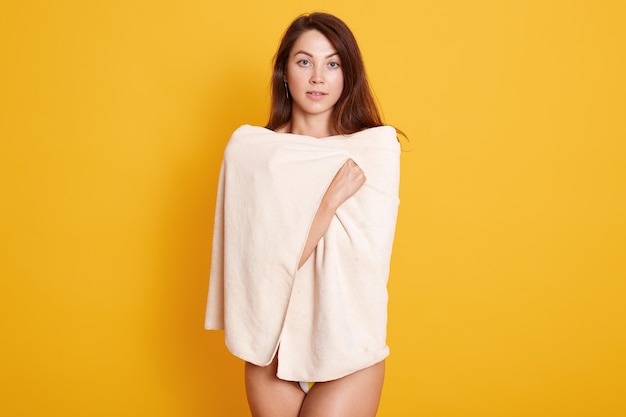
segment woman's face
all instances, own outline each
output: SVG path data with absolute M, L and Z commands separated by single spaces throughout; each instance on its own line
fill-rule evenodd
M 316 30 L 311 30 L 301 34 L 295 43 L 290 53 L 286 67 L 285 80 L 288 84 L 290 94 L 292 98 L 292 117 L 309 117 L 314 116 L 321 121 L 328 122 L 333 109 L 343 91 L 344 79 L 339 56 L 336 50 L 326 37 L 320 32 Z

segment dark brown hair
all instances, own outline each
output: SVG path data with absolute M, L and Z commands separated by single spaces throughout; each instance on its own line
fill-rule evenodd
M 322 33 L 330 42 L 337 51 L 341 62 L 344 84 L 342 93 L 334 107 L 331 120 L 332 127 L 340 134 L 351 134 L 369 128 L 383 125 L 380 115 L 367 79 L 363 62 L 355 37 L 345 23 L 333 15 L 318 12 L 299 16 L 289 27 L 284 34 L 275 57 L 271 85 L 271 106 L 269 120 L 266 128 L 275 130 L 287 124 L 291 120 L 292 105 L 291 100 L 287 98 L 285 90 L 284 79 L 287 62 L 293 46 L 302 33 L 312 30 L 316 30 Z

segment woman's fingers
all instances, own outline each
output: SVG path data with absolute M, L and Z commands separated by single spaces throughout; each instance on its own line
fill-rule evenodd
M 355 182 L 359 184 L 359 188 L 363 185 L 366 179 L 365 175 L 362 169 L 358 166 L 354 160 L 350 159 L 349 158 L 344 165 L 346 165 L 350 171 L 351 179 L 355 181 Z
M 344 163 L 335 176 L 327 191 L 329 197 L 335 200 L 337 207 L 357 192 L 366 181 L 365 173 L 351 158 Z

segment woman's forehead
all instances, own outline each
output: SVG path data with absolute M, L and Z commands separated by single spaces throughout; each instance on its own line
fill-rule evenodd
M 317 30 L 310 30 L 302 33 L 296 40 L 291 51 L 291 56 L 300 53 L 313 57 L 328 58 L 338 53 L 336 49 L 327 37 Z

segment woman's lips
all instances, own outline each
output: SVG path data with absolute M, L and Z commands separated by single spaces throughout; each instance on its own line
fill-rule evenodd
M 314 100 L 319 100 L 323 98 L 323 97 L 327 95 L 327 93 L 325 93 L 317 91 L 310 91 L 305 94 L 311 99 Z

